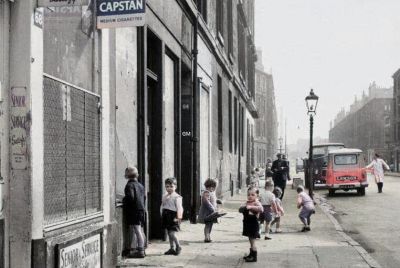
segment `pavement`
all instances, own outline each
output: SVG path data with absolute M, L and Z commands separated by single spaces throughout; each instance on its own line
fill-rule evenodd
M 151 241 L 146 251 L 147 257 L 143 259 L 119 259 L 119 267 L 260 267 L 294 267 L 298 268 L 325 267 L 380 267 L 378 263 L 356 242 L 344 233 L 340 225 L 330 213 L 329 208 L 325 207 L 317 195 L 315 199 L 317 203 L 316 212 L 312 217 L 311 231 L 304 233 L 300 232 L 302 225 L 297 215 L 296 200 L 297 193 L 288 184 L 283 201 L 285 214 L 281 219 L 282 233 L 272 234 L 272 240 L 257 240 L 258 256 L 258 263 L 247 263 L 243 262 L 243 256 L 248 253 L 249 245 L 247 238 L 241 235 L 242 227 L 242 215 L 236 211 L 246 198 L 245 193 L 239 194 L 223 202 L 223 208 L 228 214 L 222 218 L 219 223 L 214 225 L 212 233 L 212 243 L 204 243 L 203 231 L 204 225 L 200 224 L 191 224 L 187 222 L 183 222 L 181 227 L 182 231 L 178 233 L 183 250 L 180 256 L 166 256 L 162 254 L 169 248 L 168 242 L 158 241 Z

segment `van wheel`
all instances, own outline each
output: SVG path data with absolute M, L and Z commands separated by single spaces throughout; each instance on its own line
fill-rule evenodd
M 365 188 L 364 187 L 362 188 L 357 189 L 357 191 L 358 195 L 363 196 L 365 196 Z
M 330 196 L 334 196 L 335 192 L 335 190 L 333 189 L 329 189 L 329 191 L 328 195 Z

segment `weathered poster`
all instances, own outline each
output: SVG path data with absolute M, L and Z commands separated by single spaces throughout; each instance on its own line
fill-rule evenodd
M 10 121 L 10 125 L 11 161 L 11 168 L 17 170 L 22 170 L 27 168 L 29 155 L 28 151 L 27 140 L 30 133 L 30 128 L 31 122 L 30 115 L 28 109 L 27 89 L 24 87 L 12 87 L 11 90 Z
M 51 7 L 70 6 L 77 6 L 88 5 L 89 1 L 90 0 L 38 0 L 38 7 Z
M 60 245 L 58 248 L 58 268 L 101 268 L 101 238 L 100 234 L 95 235 L 67 246 Z

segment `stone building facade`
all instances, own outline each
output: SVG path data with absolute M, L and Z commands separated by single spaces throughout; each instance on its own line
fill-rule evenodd
M 218 193 L 222 198 L 240 189 L 253 155 L 254 118 L 258 116 L 255 104 L 254 78 L 256 54 L 254 42 L 254 0 L 174 0 L 170 1 L 146 0 L 145 27 L 96 29 L 94 1 L 76 1 L 71 4 L 87 2 L 88 6 L 39 7 L 36 0 L 12 1 L 0 0 L 0 190 L 1 194 L 0 233 L 0 267 L 57 267 L 60 263 L 60 257 L 84 244 L 92 245 L 92 262 L 101 261 L 102 267 L 114 267 L 121 248 L 122 213 L 120 203 L 126 181 L 123 176 L 125 168 L 129 165 L 138 167 L 141 181 L 146 187 L 148 212 L 145 230 L 150 238 L 161 238 L 159 207 L 164 189 L 163 179 L 173 176 L 178 179 L 178 192 L 184 197 L 185 217 L 195 222 L 203 180 L 212 176 L 219 180 Z
M 256 65 L 256 83 L 255 87 L 256 93 L 256 105 L 259 116 L 255 121 L 254 150 L 255 166 L 260 167 L 264 167 L 267 159 L 273 160 L 276 152 L 277 152 L 277 131 L 278 127 L 277 116 L 275 101 L 275 92 L 272 74 L 265 73 L 262 61 L 262 50 L 257 50 L 258 58 Z
M 393 88 L 382 88 L 378 87 L 373 82 L 368 89 L 368 96 L 364 92 L 360 100 L 356 100 L 351 106 L 349 112 L 340 111 L 333 126 L 329 132 L 329 142 L 339 142 L 344 143 L 347 148 L 358 148 L 364 151 L 368 162 L 372 159 L 374 153 L 378 153 L 391 164 L 391 159 L 390 148 L 392 127 L 391 126 L 391 118 L 393 102 L 392 100 Z
M 392 117 L 392 127 L 391 132 L 392 136 L 391 153 L 392 162 L 394 167 L 394 171 L 399 172 L 400 170 L 400 68 L 392 75 L 393 81 L 393 98 L 392 103 L 393 101 Z

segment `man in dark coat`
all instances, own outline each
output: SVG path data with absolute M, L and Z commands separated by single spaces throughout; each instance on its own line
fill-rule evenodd
M 144 187 L 138 180 L 139 175 L 138 170 L 134 167 L 127 167 L 125 171 L 125 177 L 128 181 L 125 187 L 125 196 L 123 200 L 123 210 L 125 223 L 128 227 L 128 239 L 126 239 L 127 243 L 125 244 L 124 255 L 125 255 L 131 258 L 145 258 L 144 245 L 144 241 L 145 237 L 142 228 L 144 224 L 145 220 L 145 191 Z M 136 236 L 136 240 L 137 244 L 135 249 L 131 247 L 131 242 L 134 238 L 134 234 Z
M 290 173 L 290 162 L 288 160 L 286 155 L 284 154 L 283 153 L 282 160 L 285 161 L 286 161 L 286 177 L 289 182 L 291 180 Z
M 274 186 L 276 187 L 280 187 L 282 191 L 281 200 L 283 199 L 285 189 L 286 185 L 287 175 L 289 169 L 288 165 L 288 161 L 283 160 L 282 158 L 282 154 L 278 152 L 277 156 L 278 160 L 273 161 L 272 168 L 271 168 L 274 174 L 273 173 L 273 178 Z

